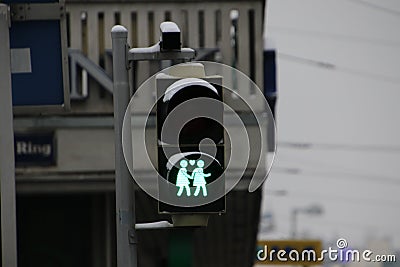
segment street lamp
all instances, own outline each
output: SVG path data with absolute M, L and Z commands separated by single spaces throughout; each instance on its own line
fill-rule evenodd
M 274 225 L 273 212 L 268 212 L 266 207 L 264 205 L 263 209 L 263 213 L 261 214 L 260 221 L 260 226 L 259 233 L 265 234 L 266 233 L 270 232 L 274 229 Z M 276 190 L 265 190 L 264 192 L 266 196 L 283 197 L 287 195 L 288 194 L 287 190 L 283 189 L 278 189 Z M 262 204 L 265 205 L 265 204 L 266 203 Z
M 293 239 L 296 238 L 297 222 L 297 215 L 300 213 L 302 213 L 310 215 L 321 215 L 323 212 L 323 207 L 317 204 L 313 204 L 315 205 L 307 206 L 309 207 L 294 208 L 291 213 L 291 236 Z

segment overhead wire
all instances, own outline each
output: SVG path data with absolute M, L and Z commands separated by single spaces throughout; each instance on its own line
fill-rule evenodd
M 377 206 L 389 206 L 393 208 L 398 208 L 399 204 L 398 202 L 394 201 L 379 199 L 369 198 L 354 196 L 353 197 L 345 195 L 333 194 L 328 194 L 325 192 L 309 192 L 288 191 L 287 196 L 290 197 L 306 199 L 322 199 L 340 203 L 344 202 L 353 205 L 363 205 L 367 204 Z M 266 192 L 266 197 L 279 197 L 274 195 L 269 195 Z
M 368 223 L 368 224 L 364 222 L 363 224 L 358 223 L 360 222 L 352 221 L 352 218 L 350 218 L 342 216 L 336 216 L 334 220 L 330 219 L 325 219 L 321 217 L 315 217 L 314 219 L 316 224 L 319 223 L 323 222 L 324 226 L 325 224 L 340 225 L 345 225 L 349 227 L 369 229 L 377 228 L 380 226 L 376 224 L 376 225 Z M 282 212 L 278 210 L 279 211 L 272 211 L 272 216 L 276 215 L 275 216 L 280 218 L 281 219 L 286 219 L 287 222 L 291 219 L 290 214 L 290 213 L 287 214 Z M 389 225 L 389 227 L 392 227 L 397 229 L 395 222 L 393 225 Z M 343 219 L 341 220 L 337 220 L 338 219 Z
M 363 0 L 346 0 L 350 2 L 351 2 L 368 7 L 382 12 L 400 17 L 400 11 L 389 8 L 373 3 Z
M 338 33 L 324 32 L 312 30 L 303 29 L 286 27 L 276 26 L 268 26 L 268 30 L 272 32 L 276 32 L 286 34 L 293 34 L 305 36 L 331 40 L 351 42 L 355 42 L 363 44 L 370 44 L 374 45 L 387 46 L 400 47 L 400 42 L 398 42 L 391 40 L 380 39 L 361 36 L 350 35 Z
M 366 182 L 371 182 L 375 183 L 384 184 L 384 183 L 393 185 L 400 186 L 400 178 L 382 175 L 372 175 L 364 174 L 350 173 L 335 171 L 315 171 L 297 167 L 290 167 L 282 166 L 284 167 L 274 165 L 271 170 L 272 173 L 277 172 L 284 173 L 292 175 L 302 175 L 318 177 L 324 177 L 343 180 L 356 180 Z
M 281 52 L 278 51 L 277 56 L 281 59 L 301 64 L 305 64 L 325 69 L 330 70 L 336 71 L 353 75 L 358 76 L 369 79 L 386 82 L 397 84 L 400 84 L 400 79 L 396 77 L 389 76 L 375 73 L 370 73 L 363 71 L 355 69 L 343 67 L 337 65 L 333 63 L 328 62 L 304 57 L 290 54 Z
M 377 175 L 375 169 L 375 174 L 369 170 L 368 174 L 365 174 L 365 169 L 361 170 L 359 169 L 349 168 L 348 164 L 344 166 L 340 164 L 336 164 L 340 161 L 334 161 L 330 160 L 329 163 L 324 161 L 311 159 L 302 155 L 297 155 L 292 153 L 287 155 L 280 153 L 279 156 L 280 162 L 288 161 L 290 165 L 294 163 L 299 164 L 304 168 L 304 166 L 309 166 L 312 168 L 322 168 L 330 170 L 340 170 L 348 175 L 349 174 L 353 175 L 370 177 L 379 178 L 383 175 Z M 290 158 L 286 160 L 282 160 L 282 154 L 284 158 L 288 156 Z M 296 172 L 294 167 L 294 169 L 290 171 L 294 172 L 292 173 L 298 173 L 298 171 Z M 393 177 L 389 177 L 392 179 L 398 179 Z M 366 162 L 365 165 L 370 166 Z
M 285 141 L 279 141 L 277 146 L 281 147 L 300 150 L 310 150 L 314 149 L 325 150 L 344 150 L 349 151 L 372 152 L 396 153 L 400 153 L 400 146 L 394 145 L 389 146 L 385 145 L 363 144 L 339 144 L 317 143 L 307 142 Z

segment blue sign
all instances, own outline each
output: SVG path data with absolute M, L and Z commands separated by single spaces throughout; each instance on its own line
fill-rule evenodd
M 56 164 L 56 144 L 54 134 L 54 132 L 44 132 L 22 133 L 14 132 L 14 139 L 15 163 L 17 167 L 39 166 L 51 166 Z
M 10 44 L 12 59 L 16 58 L 19 65 L 24 65 L 24 71 L 12 72 L 12 94 L 13 106 L 62 106 L 69 102 L 66 96 L 68 96 L 66 82 L 64 81 L 67 67 L 66 61 L 62 59 L 66 57 L 66 44 L 63 44 L 66 38 L 61 31 L 61 24 L 66 22 L 62 19 L 53 19 L 31 20 L 27 17 L 26 19 L 17 18 L 12 20 L 10 31 Z M 11 5 L 15 4 L 24 5 L 22 4 L 58 3 L 58 1 L 34 0 L 10 0 L 5 2 Z M 15 52 L 17 51 L 25 51 L 25 58 Z M 13 58 L 13 51 L 15 55 Z
M 264 50 L 264 90 L 265 96 L 275 96 L 277 91 L 276 76 L 277 76 L 276 71 L 276 54 L 275 50 Z

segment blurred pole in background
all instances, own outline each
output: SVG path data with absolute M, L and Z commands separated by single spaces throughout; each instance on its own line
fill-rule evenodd
M 16 221 L 15 177 L 14 139 L 13 126 L 13 115 L 12 98 L 11 75 L 10 49 L 9 36 L 9 10 L 7 5 L 0 3 L 0 34 L 1 38 L 0 45 L 0 159 L 1 203 L 1 228 L 2 250 L 2 266 L 9 267 L 17 267 L 17 244 Z
M 295 239 L 296 238 L 297 228 L 297 217 L 299 210 L 298 208 L 294 208 L 291 213 L 290 219 L 291 227 L 291 238 Z
M 296 208 L 295 208 L 292 210 L 290 218 L 291 220 L 291 238 L 295 239 L 296 237 L 297 239 L 297 217 L 299 213 L 303 213 L 309 215 L 322 215 L 324 211 L 322 206 L 321 206 L 318 204 L 314 204 L 306 207 Z
M 277 99 L 277 79 L 276 56 L 276 50 L 270 47 L 267 40 L 266 42 L 264 52 L 264 94 L 270 109 L 276 122 L 275 111 L 275 106 Z M 268 124 L 267 136 L 268 152 L 274 152 L 276 144 L 275 143 L 275 129 L 273 123 Z

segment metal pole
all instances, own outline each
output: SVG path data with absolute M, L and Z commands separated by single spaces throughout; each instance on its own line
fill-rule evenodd
M 11 78 L 10 55 L 9 30 L 9 16 L 8 6 L 4 4 L 0 4 L 0 35 L 2 39 L 0 42 L 0 128 L 0 158 L 1 202 L 1 217 L 2 261 L 2 266 L 13 267 L 17 267 L 17 244 L 16 221 L 15 167 L 14 150 L 13 119 Z
M 291 217 L 291 236 L 294 240 L 296 238 L 297 226 L 297 217 L 299 210 L 296 208 L 292 210 Z
M 135 226 L 135 206 L 134 185 L 127 166 L 124 159 L 122 147 L 122 130 L 124 114 L 129 103 L 130 97 L 127 51 L 127 30 L 123 26 L 117 25 L 112 28 L 111 34 L 112 38 L 113 66 L 113 78 L 114 92 L 113 96 L 114 104 L 114 121 L 115 143 L 115 176 L 116 198 L 117 226 L 117 267 L 137 267 L 137 250 Z M 131 142 L 131 138 L 127 138 L 124 142 L 129 142 L 124 144 L 129 150 L 132 148 Z M 132 158 L 127 158 L 128 164 L 132 164 Z M 130 132 L 130 126 L 124 129 Z M 129 157 L 133 154 L 128 152 L 127 155 Z

